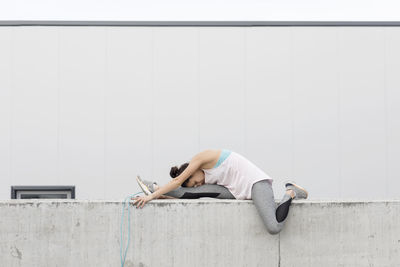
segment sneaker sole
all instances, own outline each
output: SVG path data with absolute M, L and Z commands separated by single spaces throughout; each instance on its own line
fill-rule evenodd
M 138 184 L 141 188 L 143 192 L 147 195 L 150 195 L 151 193 L 149 189 L 147 187 L 142 181 L 139 175 L 137 175 L 136 179 Z
M 293 185 L 293 186 L 298 188 L 298 189 L 302 190 L 306 193 L 306 197 L 304 198 L 308 198 L 308 191 L 302 187 L 292 182 L 289 182 L 285 184 L 285 188 L 287 185 Z

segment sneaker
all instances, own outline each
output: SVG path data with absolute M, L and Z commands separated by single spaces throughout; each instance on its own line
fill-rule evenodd
M 151 193 L 153 193 L 155 190 L 156 192 L 155 187 L 156 185 L 158 188 L 158 184 L 155 182 L 148 181 L 146 180 L 142 180 L 142 181 L 148 188 Z
M 152 193 L 149 188 L 142 180 L 138 174 L 136 178 L 136 179 L 143 192 L 147 195 L 150 195 Z
M 308 192 L 303 188 L 291 181 L 285 184 L 286 189 L 292 189 L 295 193 L 295 195 L 294 199 L 306 199 L 308 196 Z

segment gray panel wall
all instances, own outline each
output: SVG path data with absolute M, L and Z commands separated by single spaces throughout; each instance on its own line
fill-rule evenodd
M 161 184 L 168 182 L 170 167 L 190 160 L 193 155 L 206 148 L 228 148 L 244 155 L 274 178 L 274 188 L 277 199 L 284 192 L 283 181 L 291 178 L 309 190 L 311 199 L 375 199 L 398 198 L 400 142 L 400 27 L 170 27 L 56 26 L 14 27 L 2 26 L 0 30 L 0 199 L 10 198 L 10 185 L 76 185 L 76 197 L 80 199 L 119 199 L 139 191 L 135 179 L 136 173 L 147 179 L 155 179 Z

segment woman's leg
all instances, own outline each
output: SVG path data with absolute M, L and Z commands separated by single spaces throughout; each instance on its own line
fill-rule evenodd
M 253 184 L 252 191 L 252 199 L 260 216 L 261 216 L 263 222 L 267 229 L 270 234 L 278 234 L 283 228 L 288 213 L 292 198 L 289 194 L 285 194 L 277 208 L 276 207 L 272 186 L 267 180 L 262 180 Z
M 227 188 L 223 186 L 215 184 L 206 184 L 196 187 L 180 187 L 165 194 L 163 195 L 165 195 L 177 198 L 188 199 L 193 199 L 203 197 L 210 197 L 222 199 L 235 199 L 235 198 Z

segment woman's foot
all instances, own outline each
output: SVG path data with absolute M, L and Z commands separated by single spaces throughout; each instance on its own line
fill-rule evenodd
M 136 179 L 143 192 L 147 195 L 149 195 L 155 191 L 159 188 L 156 182 L 151 182 L 146 180 L 142 180 L 139 175 L 138 175 Z
M 308 193 L 305 189 L 298 185 L 293 182 L 287 182 L 285 185 L 288 191 L 289 190 L 294 191 L 294 198 L 292 199 L 306 199 L 308 197 Z

